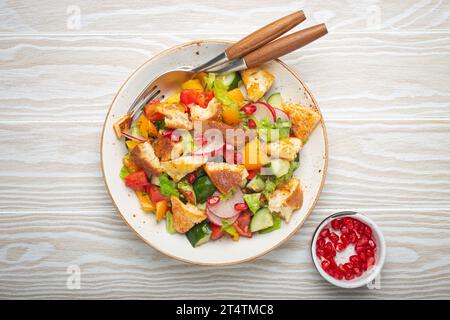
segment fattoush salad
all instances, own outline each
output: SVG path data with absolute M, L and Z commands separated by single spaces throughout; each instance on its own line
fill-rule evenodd
M 118 138 L 123 139 L 128 151 L 124 156 L 120 176 L 127 187 L 135 191 L 143 210 L 154 214 L 157 222 L 165 221 L 167 232 L 185 234 L 194 248 L 212 240 L 228 237 L 236 241 L 241 237 L 251 238 L 257 234 L 272 232 L 282 227 L 283 222 L 288 223 L 294 210 L 301 208 L 303 200 L 301 181 L 293 176 L 294 172 L 300 165 L 299 153 L 311 133 L 320 121 L 320 114 L 311 108 L 283 100 L 282 93 L 268 93 L 275 79 L 274 75 L 262 68 L 257 67 L 225 74 L 201 73 L 181 85 L 177 92 L 161 101 L 152 101 L 145 106 L 142 114 L 134 121 L 126 114 L 113 125 Z

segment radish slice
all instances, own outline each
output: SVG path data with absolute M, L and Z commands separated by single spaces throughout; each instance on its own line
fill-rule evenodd
M 208 211 L 211 211 L 212 214 L 222 219 L 229 219 L 233 217 L 240 212 L 235 209 L 235 204 L 244 202 L 243 198 L 243 194 L 239 188 L 237 190 L 231 198 L 227 200 L 223 200 L 218 203 L 217 205 L 213 206 L 207 206 Z
M 207 211 L 208 219 L 209 221 L 214 224 L 220 226 L 222 225 L 224 220 L 227 221 L 228 225 L 230 225 L 234 223 L 238 218 L 239 217 L 239 213 L 232 217 L 227 219 L 223 219 L 215 215 L 210 211 L 209 210 Z
M 264 102 L 255 102 L 254 105 L 256 106 L 256 110 L 253 114 L 253 115 L 256 119 L 260 121 L 264 119 L 268 119 L 274 121 L 272 122 L 276 122 L 276 116 L 274 108 L 268 104 Z
M 290 121 L 289 117 L 285 112 L 280 109 L 276 108 L 274 108 L 275 112 L 275 116 L 277 120 L 278 118 L 282 121 Z
M 138 142 L 145 142 L 148 140 L 140 138 L 139 138 L 132 135 L 126 132 L 122 132 L 122 136 L 123 135 L 128 138 L 132 140 L 134 140 Z

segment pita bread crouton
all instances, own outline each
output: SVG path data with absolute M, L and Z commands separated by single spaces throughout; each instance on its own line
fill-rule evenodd
M 154 150 L 151 144 L 147 141 L 148 142 L 141 143 L 137 145 L 132 149 L 131 154 L 131 158 L 135 164 L 142 168 L 145 172 L 148 177 L 155 175 L 159 175 L 162 171 L 160 162 L 158 158 L 155 154 Z
M 263 97 L 265 93 L 269 90 L 275 78 L 273 74 L 259 67 L 254 67 L 241 71 L 241 76 L 245 86 L 247 93 L 248 98 L 252 101 L 256 101 Z
M 206 163 L 208 158 L 200 156 L 182 156 L 182 157 L 169 161 L 161 162 L 161 166 L 164 171 L 176 182 L 180 181 L 183 177 L 192 172 Z
M 190 203 L 184 204 L 180 199 L 175 196 L 171 196 L 171 201 L 173 220 L 175 230 L 180 233 L 185 233 L 191 229 L 194 225 L 201 222 L 207 218 L 205 211 L 200 209 L 196 206 Z
M 302 142 L 299 138 L 290 137 L 284 139 L 267 144 L 267 151 L 268 155 L 284 159 L 291 161 L 295 160 L 298 153 L 302 147 Z
M 165 125 L 169 128 L 179 129 L 192 130 L 193 128 L 193 123 L 189 119 L 188 114 L 180 110 L 179 105 L 173 104 L 161 104 L 156 107 L 156 112 L 163 114 L 165 117 L 164 121 Z
M 238 186 L 248 175 L 247 171 L 243 165 L 229 164 L 227 163 L 209 162 L 204 165 L 204 169 L 207 174 L 212 182 L 221 193 L 226 194 L 234 188 Z
M 291 178 L 289 182 L 278 187 L 269 197 L 268 202 L 270 211 L 279 213 L 282 218 L 288 223 L 294 210 L 301 208 L 303 201 L 303 195 L 299 179 L 295 178 Z
M 304 144 L 306 140 L 318 124 L 321 118 L 319 113 L 318 113 L 311 108 L 302 106 L 297 104 L 283 104 L 282 107 L 283 111 L 287 113 L 292 123 L 292 128 L 295 136 L 300 139 L 301 139 Z

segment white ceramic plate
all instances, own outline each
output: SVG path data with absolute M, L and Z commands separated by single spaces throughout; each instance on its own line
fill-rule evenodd
M 325 180 L 328 156 L 327 136 L 323 120 L 309 138 L 300 155 L 300 166 L 295 175 L 300 178 L 304 196 L 303 207 L 294 213 L 289 224 L 283 224 L 282 229 L 266 234 L 255 234 L 252 239 L 242 238 L 236 243 L 227 236 L 217 241 L 212 241 L 197 248 L 191 246 L 185 235 L 177 234 L 171 235 L 166 232 L 164 222 L 157 224 L 153 214 L 149 214 L 142 211 L 138 200 L 134 193 L 125 186 L 119 175 L 122 164 L 122 157 L 127 152 L 123 141 L 118 141 L 112 127 L 114 122 L 128 111 L 129 107 L 139 93 L 155 76 L 179 66 L 201 64 L 221 52 L 228 46 L 230 42 L 209 40 L 188 43 L 167 50 L 152 58 L 136 70 L 127 80 L 117 94 L 107 114 L 102 134 L 101 159 L 105 183 L 108 191 L 119 213 L 132 230 L 148 244 L 159 251 L 173 258 L 199 265 L 227 265 L 245 262 L 267 253 L 283 243 L 299 229 L 312 211 L 319 197 Z M 275 75 L 276 79 L 270 92 L 281 92 L 283 98 L 315 109 L 320 112 L 318 105 L 312 95 L 297 75 L 278 59 L 263 66 Z

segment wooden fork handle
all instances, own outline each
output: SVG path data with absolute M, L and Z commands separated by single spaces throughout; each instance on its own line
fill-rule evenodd
M 256 66 L 273 59 L 275 59 L 291 52 L 310 43 L 315 40 L 323 36 L 328 32 L 325 24 L 320 24 L 294 33 L 293 33 L 272 42 L 244 56 L 245 62 L 248 68 Z
M 229 60 L 240 58 L 275 39 L 295 27 L 306 19 L 305 15 L 303 11 L 298 11 L 273 22 L 245 37 L 225 50 L 226 55 Z

